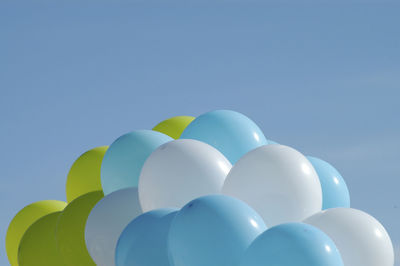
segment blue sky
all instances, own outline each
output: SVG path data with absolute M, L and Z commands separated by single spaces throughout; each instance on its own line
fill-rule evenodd
M 6 265 L 4 239 L 8 224 L 19 209 L 32 202 L 45 199 L 65 200 L 65 181 L 70 166 L 79 155 L 90 148 L 109 144 L 120 135 L 135 129 L 150 129 L 161 120 L 176 115 L 197 115 L 213 109 L 232 109 L 248 115 L 261 127 L 267 138 L 292 146 L 306 154 L 321 158 L 331 163 L 341 172 L 349 187 L 353 207 L 367 211 L 383 223 L 400 252 L 400 162 L 400 26 L 400 5 L 389 2 L 382 4 L 371 3 L 332 4 L 310 1 L 306 4 L 237 1 L 151 3 L 114 1 L 91 2 L 86 1 L 22 3 L 0 2 L 0 115 L 1 119 L 0 188 L 0 265 Z

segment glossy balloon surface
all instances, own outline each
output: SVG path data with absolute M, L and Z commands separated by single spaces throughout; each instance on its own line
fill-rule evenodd
M 152 130 L 154 130 L 160 132 L 169 136 L 174 139 L 178 139 L 181 135 L 184 130 L 195 118 L 196 117 L 188 116 L 176 116 L 165 120 L 156 125 Z
M 255 211 L 242 201 L 234 198 L 222 195 L 211 195 L 198 198 L 190 202 L 179 211 L 172 223 L 169 235 L 169 245 L 170 257 L 174 266 L 234 266 L 239 265 L 242 256 L 244 252 L 254 239 L 266 229 L 266 227 L 262 219 Z
M 205 142 L 219 150 L 233 165 L 238 159 L 251 150 L 268 143 L 263 133 L 255 123 L 243 114 L 234 111 L 226 110 L 216 110 L 201 115 L 191 122 L 183 132 L 181 136 L 182 139 L 194 139 Z
M 18 252 L 18 262 L 20 266 L 45 266 L 64 265 L 61 254 L 58 252 L 55 234 L 57 222 L 61 212 L 55 212 L 42 217 L 30 226 L 24 235 L 21 241 Z
M 158 209 L 142 214 L 135 219 L 125 228 L 120 237 L 116 249 L 115 261 L 117 266 L 174 266 L 169 263 L 167 243 L 168 235 L 171 223 L 177 212 L 177 209 Z
M 325 210 L 306 219 L 304 222 L 319 228 L 332 238 L 341 253 L 345 265 L 358 266 L 393 266 L 394 262 L 394 255 L 393 246 L 390 238 L 384 227 L 374 218 L 368 214 L 362 211 L 350 208 L 335 208 Z
M 299 222 L 322 209 L 322 194 L 321 187 L 318 176 L 310 162 L 299 152 L 292 148 L 282 145 L 272 144 L 263 146 L 251 151 L 241 158 L 233 167 L 226 179 L 222 192 L 224 194 L 236 197 L 244 201 L 256 210 L 263 218 L 267 226 L 273 226 L 281 223 L 290 222 Z
M 301 223 L 287 223 L 272 227 L 257 237 L 247 250 L 240 265 L 243 266 L 266 266 L 264 265 L 289 266 L 343 266 L 343 262 L 340 253 L 331 239 L 322 231 L 312 226 Z
M 344 180 L 340 174 L 333 166 L 326 162 L 320 159 L 311 156 L 307 156 L 307 158 L 311 163 L 318 174 L 322 189 L 323 203 L 322 209 L 334 208 L 339 207 L 350 207 L 350 197 L 348 189 L 346 184 Z
M 138 130 L 126 134 L 120 137 L 111 144 L 104 157 L 101 169 L 101 181 L 104 193 L 107 195 L 117 190 L 131 187 L 137 187 L 140 173 L 144 163 L 150 154 L 161 145 L 172 140 L 169 136 L 152 130 Z
M 115 265 L 115 251 L 118 239 L 124 229 L 131 221 L 142 213 L 142 212 L 139 202 L 137 188 L 126 188 L 109 194 L 100 200 L 91 211 L 87 220 L 85 228 L 85 238 L 86 246 L 91 257 L 98 266 L 111 266 Z
M 100 170 L 103 158 L 109 146 L 102 146 L 90 150 L 81 155 L 73 164 L 69 172 L 67 177 L 66 188 L 66 195 L 68 203 L 72 201 L 80 196 L 90 192 L 95 191 L 102 190 L 100 174 Z
M 31 204 L 25 207 L 17 213 L 10 223 L 7 231 L 6 238 L 6 250 L 10 265 L 14 266 L 18 265 L 18 248 L 21 240 L 24 234 L 29 227 L 36 221 L 42 217 L 54 212 L 62 211 L 65 207 L 67 205 L 66 202 L 55 200 L 43 200 Z
M 56 235 L 57 247 L 62 257 L 65 264 L 68 265 L 84 266 L 95 265 L 88 252 L 85 243 L 85 227 L 87 219 L 91 210 L 95 205 L 103 196 L 103 191 L 95 191 L 83 195 L 74 200 L 67 206 L 59 217 L 56 230 Z
M 220 193 L 223 184 L 227 174 L 231 168 L 231 164 L 218 150 L 207 144 L 196 140 L 184 139 L 179 139 L 167 143 L 161 146 L 149 156 L 143 167 L 140 177 L 139 184 L 139 197 L 141 205 L 144 211 L 160 208 L 170 208 L 168 207 L 180 208 L 193 199 L 204 195 Z

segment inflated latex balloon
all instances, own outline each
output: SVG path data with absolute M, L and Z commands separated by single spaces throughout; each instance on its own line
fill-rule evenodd
M 313 226 L 302 223 L 287 223 L 272 227 L 257 237 L 247 250 L 241 262 L 241 266 L 263 266 L 267 265 L 286 266 L 343 266 L 343 262 L 340 253 L 334 243 L 325 233 Z
M 104 154 L 106 153 L 108 146 L 102 146 L 90 150 L 81 155 L 73 164 L 68 174 L 66 185 L 66 195 L 68 203 L 80 196 L 90 192 L 95 191 L 102 190 L 100 175 L 100 169 Z
M 234 266 L 239 265 L 241 257 L 247 248 L 256 237 L 264 231 L 266 227 L 262 219 L 255 211 L 242 201 L 234 198 L 222 195 L 210 195 L 195 199 L 183 207 L 178 213 L 174 219 L 171 226 L 168 240 L 171 264 L 175 266 Z
M 299 222 L 311 215 L 321 210 L 322 204 L 322 194 L 320 182 L 318 176 L 310 162 L 299 152 L 292 148 L 282 145 L 273 144 L 263 146 L 251 151 L 241 158 L 233 167 L 226 179 L 222 192 L 225 194 L 236 197 L 244 201 L 256 210 L 263 218 L 267 226 L 273 226 L 281 223 L 290 222 Z
M 88 251 L 97 266 L 111 266 L 115 265 L 115 250 L 119 236 L 120 236 L 124 228 L 135 218 L 142 213 L 142 212 L 139 202 L 137 188 L 128 188 L 116 191 L 106 196 L 97 203 L 90 213 L 86 223 L 85 232 L 85 240 Z
M 158 209 L 142 214 L 135 219 L 125 228 L 120 237 L 117 243 L 115 261 L 117 266 L 170 266 L 168 255 L 167 241 L 170 225 L 177 212 L 177 209 Z
M 21 239 L 23 235 L 30 226 L 36 221 L 42 217 L 51 213 L 61 211 L 65 208 L 66 202 L 55 200 L 43 200 L 31 204 L 25 207 L 17 213 L 9 225 L 6 236 L 6 250 L 10 265 L 14 266 L 18 265 L 18 247 L 20 243 Z
M 307 158 L 311 163 L 318 174 L 322 189 L 323 203 L 322 209 L 325 209 L 339 207 L 350 207 L 350 197 L 348 189 L 346 184 L 344 180 L 340 174 L 333 166 L 326 162 L 320 159 L 311 156 L 307 156 Z
M 174 139 L 162 133 L 150 130 L 138 130 L 126 134 L 120 137 L 111 144 L 104 157 L 101 169 L 101 181 L 104 193 L 107 195 L 117 190 L 131 187 L 137 187 L 140 173 L 145 161 L 151 153 L 161 145 Z
M 69 203 L 60 216 L 57 223 L 56 234 L 57 248 L 63 259 L 65 265 L 80 265 L 84 266 L 95 265 L 88 252 L 85 243 L 85 229 L 86 221 L 91 210 L 95 205 L 103 196 L 103 191 L 95 191 L 83 195 Z
M 394 262 L 394 255 L 393 246 L 390 238 L 384 227 L 374 218 L 368 214 L 362 211 L 350 208 L 333 208 L 325 210 L 306 219 L 304 222 L 317 227 L 326 233 L 334 241 L 342 256 L 344 265 L 349 266 L 393 266 Z
M 188 116 L 176 116 L 171 118 L 170 118 L 163 121 L 156 125 L 152 130 L 154 130 L 160 132 L 169 136 L 174 139 L 178 139 L 181 135 L 183 131 L 195 118 L 196 117 Z
M 175 208 L 180 208 L 193 199 L 204 195 L 220 193 L 223 184 L 227 174 L 231 168 L 231 164 L 218 150 L 207 144 L 196 140 L 184 139 L 169 142 L 161 146 L 150 155 L 143 166 L 139 181 L 139 198 L 143 211 L 148 211 L 153 209 L 174 207 Z
M 195 139 L 209 144 L 217 149 L 233 164 L 241 157 L 249 151 L 263 145 L 268 144 L 266 139 L 263 133 L 255 123 L 243 114 L 234 111 L 226 110 L 219 110 L 206 113 L 198 117 L 189 124 L 180 137 L 183 139 Z
M 46 266 L 63 265 L 63 260 L 57 249 L 55 234 L 57 222 L 61 212 L 55 212 L 42 217 L 30 226 L 24 235 L 21 241 L 18 252 L 18 262 L 20 266 Z

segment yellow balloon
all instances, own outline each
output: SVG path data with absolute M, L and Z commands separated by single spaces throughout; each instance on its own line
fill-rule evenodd
M 100 170 L 102 161 L 105 153 L 109 146 L 102 146 L 90 150 L 81 155 L 73 164 L 69 172 L 67 177 L 66 188 L 66 195 L 68 203 L 72 201 L 80 196 L 90 192 L 95 191 L 102 190 L 100 174 Z
M 55 212 L 42 217 L 30 226 L 23 236 L 20 243 L 18 251 L 18 262 L 20 266 L 46 266 L 63 265 L 62 257 L 61 256 L 57 249 L 55 235 L 57 222 L 59 217 L 62 212 Z
M 46 200 L 33 203 L 25 207 L 17 213 L 11 222 L 8 228 L 6 236 L 6 250 L 9 261 L 12 266 L 18 266 L 18 249 L 21 239 L 28 228 L 36 221 L 42 217 L 49 214 L 54 212 L 61 211 L 65 208 L 66 202 L 55 200 Z
M 56 241 L 58 250 L 62 257 L 64 264 L 68 266 L 86 266 L 95 265 L 87 250 L 85 242 L 85 225 L 90 212 L 97 202 L 104 196 L 102 191 L 94 191 L 81 196 L 71 202 L 65 209 L 59 217 L 56 230 Z
M 152 130 L 157 131 L 165 134 L 173 138 L 174 139 L 178 139 L 181 135 L 184 130 L 195 118 L 196 117 L 188 116 L 177 116 L 165 120 L 156 125 Z

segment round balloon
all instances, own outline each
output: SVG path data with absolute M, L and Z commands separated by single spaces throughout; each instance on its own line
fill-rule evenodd
M 170 266 L 168 257 L 167 240 L 169 230 L 171 222 L 177 212 L 177 209 L 158 209 L 143 214 L 134 219 L 123 231 L 118 241 L 116 252 L 115 261 L 117 266 Z
M 350 207 L 350 197 L 348 189 L 346 184 L 344 180 L 340 174 L 333 166 L 326 162 L 320 159 L 310 156 L 306 156 L 311 163 L 318 174 L 322 189 L 323 202 L 322 209 L 334 208 L 339 207 Z
M 145 161 L 150 154 L 161 145 L 174 139 L 166 135 L 152 130 L 138 130 L 126 134 L 120 137 L 112 143 L 105 155 L 103 161 L 101 168 L 101 181 L 104 193 L 107 195 L 120 189 L 131 187 L 137 187 L 140 173 Z
M 310 225 L 302 223 L 287 223 L 272 227 L 257 237 L 247 250 L 241 262 L 241 266 L 263 266 L 267 265 L 288 266 L 343 266 L 343 262 L 340 253 L 332 240 L 322 231 Z
M 178 139 L 181 135 L 183 131 L 195 118 L 196 117 L 188 116 L 176 116 L 171 118 L 170 118 L 163 121 L 156 125 L 152 130 L 154 130 L 160 132 L 169 136 L 174 139 Z
M 390 238 L 384 227 L 374 218 L 368 214 L 359 210 L 348 208 L 333 208 L 325 210 L 306 219 L 304 222 L 317 227 L 326 233 L 334 241 L 342 256 L 345 265 L 358 266 L 393 266 L 394 262 L 394 253 L 392 243 Z
M 85 224 L 91 210 L 95 205 L 103 196 L 103 191 L 96 191 L 94 192 L 90 192 L 81 196 L 69 203 L 60 216 L 57 223 L 56 234 L 57 247 L 66 265 L 83 265 L 87 266 L 91 265 L 95 265 L 88 252 L 85 243 Z
M 174 219 L 171 226 L 168 240 L 171 264 L 175 266 L 228 266 L 239 265 L 241 257 L 247 248 L 256 237 L 264 231 L 266 227 L 262 219 L 255 211 L 242 201 L 234 198 L 222 195 L 210 195 L 195 199 L 183 207 L 178 213 Z
M 227 174 L 231 168 L 231 163 L 217 150 L 208 144 L 195 140 L 182 139 L 169 142 L 161 146 L 149 156 L 142 169 L 139 181 L 139 199 L 144 212 L 154 209 L 169 207 L 179 208 L 185 205 L 189 201 L 193 199 L 204 195 L 211 194 L 220 193 L 223 184 Z
M 311 215 L 321 210 L 322 204 L 322 194 L 321 187 L 318 176 L 310 162 L 299 152 L 294 149 L 283 145 L 272 144 L 263 146 L 251 151 L 241 158 L 233 167 L 226 179 L 222 193 L 236 197 L 246 202 L 258 212 L 263 218 L 266 224 L 270 227 L 281 223 L 290 222 L 299 222 Z
M 6 236 L 6 250 L 10 265 L 14 266 L 18 265 L 18 248 L 22 237 L 28 228 L 36 221 L 42 217 L 51 213 L 61 211 L 65 208 L 66 202 L 55 200 L 43 200 L 31 204 L 25 207 L 17 213 L 9 225 Z
M 23 236 L 18 249 L 18 264 L 21 266 L 38 266 L 36 265 L 46 266 L 63 265 L 63 260 L 57 249 L 55 234 L 57 222 L 61 212 L 54 212 L 41 218 L 31 225 Z
M 109 146 L 102 146 L 90 150 L 81 155 L 73 164 L 69 172 L 67 177 L 66 188 L 66 195 L 68 203 L 80 196 L 93 191 L 102 190 L 100 175 L 100 170 L 102 161 L 108 147 Z
M 124 228 L 135 218 L 142 213 L 142 212 L 139 202 L 137 188 L 128 188 L 116 191 L 106 196 L 99 201 L 91 211 L 87 220 L 85 230 L 85 240 L 88 251 L 97 266 L 111 266 L 115 265 L 115 250 L 119 236 L 120 236 Z
M 268 144 L 266 139 L 263 133 L 255 123 L 243 114 L 234 111 L 226 110 L 219 110 L 206 113 L 193 120 L 182 133 L 181 138 L 184 139 L 194 139 L 205 142 L 219 150 L 233 165 L 238 159 L 251 150 L 263 145 Z

